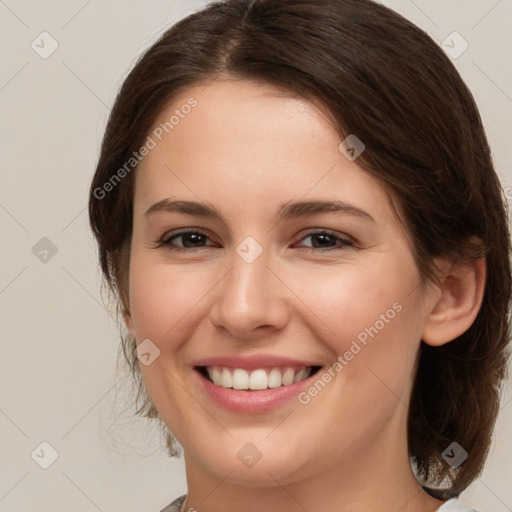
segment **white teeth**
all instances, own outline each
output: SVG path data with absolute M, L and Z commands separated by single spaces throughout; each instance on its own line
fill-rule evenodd
M 222 375 L 218 368 L 216 367 L 209 373 L 211 378 L 215 384 L 219 386 L 222 385 Z
M 254 390 L 262 390 L 267 388 L 267 383 L 268 379 L 267 376 L 266 371 L 262 369 L 259 369 L 252 372 L 249 379 L 249 389 Z
M 309 376 L 310 370 L 306 368 L 302 368 L 304 369 L 299 370 L 295 375 L 294 381 L 295 383 L 306 379 Z
M 220 385 L 223 387 L 228 388 L 232 388 L 233 386 L 233 380 L 231 372 L 226 368 L 225 367 L 222 371 L 221 381 Z
M 249 376 L 246 370 L 240 369 L 235 369 L 233 373 L 233 389 L 249 389 Z M 223 371 L 227 371 L 226 369 Z
M 282 377 L 282 384 L 285 385 L 289 385 L 293 383 L 294 381 L 295 372 L 293 368 L 288 368 L 285 372 Z
M 277 368 L 273 368 L 275 369 L 272 369 L 268 376 L 268 387 L 271 388 L 276 388 L 281 386 L 282 384 L 281 372 Z
M 269 371 L 265 369 L 257 369 L 250 372 L 244 369 L 234 369 L 223 367 L 214 366 L 212 367 L 206 367 L 209 376 L 215 385 L 240 390 L 263 390 L 269 388 L 277 388 L 299 382 L 306 379 L 311 375 L 312 367 L 300 367 L 274 368 Z

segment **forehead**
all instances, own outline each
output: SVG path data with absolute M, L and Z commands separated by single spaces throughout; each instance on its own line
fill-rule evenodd
M 315 137 L 317 152 L 338 146 L 339 135 L 329 126 L 325 115 L 308 101 L 289 92 L 269 85 L 243 80 L 217 80 L 205 85 L 198 85 L 181 92 L 165 105 L 153 126 L 152 132 L 163 130 L 162 140 L 157 136 L 159 151 L 151 152 L 159 154 L 169 148 L 176 157 L 188 151 L 187 158 L 202 157 L 206 154 L 214 154 L 228 160 L 235 160 L 241 156 L 245 159 L 246 168 L 270 156 L 279 156 L 280 161 L 286 153 L 290 159 L 307 149 L 303 144 L 305 138 Z M 263 145 L 265 152 L 260 153 Z M 323 143 L 323 148 L 317 143 Z
M 239 206 L 239 212 L 245 213 L 282 204 L 283 200 L 336 197 L 350 200 L 356 206 L 370 206 L 377 217 L 391 214 L 388 196 L 382 183 L 359 166 L 342 155 L 339 149 L 341 138 L 323 111 L 310 102 L 267 84 L 259 84 L 247 81 L 219 80 L 206 85 L 192 87 L 175 96 L 161 111 L 149 133 L 155 145 L 137 168 L 136 207 L 137 212 L 164 198 L 177 195 L 196 200 L 202 198 L 223 206 Z

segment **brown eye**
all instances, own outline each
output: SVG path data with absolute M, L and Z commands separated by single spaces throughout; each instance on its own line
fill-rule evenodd
M 197 230 L 184 230 L 170 235 L 166 235 L 160 242 L 158 246 L 164 246 L 173 251 L 184 251 L 196 248 L 202 248 L 206 247 L 205 242 L 210 238 L 204 233 Z
M 312 240 L 312 245 L 305 248 L 310 249 L 317 249 L 326 251 L 335 250 L 341 250 L 349 246 L 354 246 L 354 242 L 348 239 L 341 237 L 330 231 L 322 230 L 318 231 L 312 232 L 301 238 L 300 242 L 309 238 Z

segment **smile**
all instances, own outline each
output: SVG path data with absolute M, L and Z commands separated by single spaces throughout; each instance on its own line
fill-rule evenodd
M 246 390 L 258 390 L 273 389 L 289 385 L 300 382 L 306 379 L 313 373 L 317 371 L 320 367 L 285 367 L 261 368 L 250 371 L 240 368 L 234 368 L 219 366 L 206 366 L 199 368 L 203 375 L 216 385 L 227 389 Z
M 194 373 L 197 377 L 199 386 L 211 401 L 223 409 L 233 412 L 247 414 L 262 414 L 293 401 L 299 393 L 309 386 L 322 366 L 277 366 L 264 368 L 260 367 L 248 369 L 216 365 L 207 365 L 205 366 L 194 366 Z

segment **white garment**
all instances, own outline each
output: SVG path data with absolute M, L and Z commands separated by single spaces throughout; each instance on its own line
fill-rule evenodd
M 439 508 L 437 512 L 478 512 L 473 509 L 463 504 L 456 499 L 451 499 L 445 503 Z
M 456 499 L 451 499 L 443 504 L 436 512 L 478 512 L 473 509 L 468 507 L 460 502 Z M 160 511 L 162 512 L 178 512 L 187 495 L 183 495 L 178 498 L 172 503 Z

